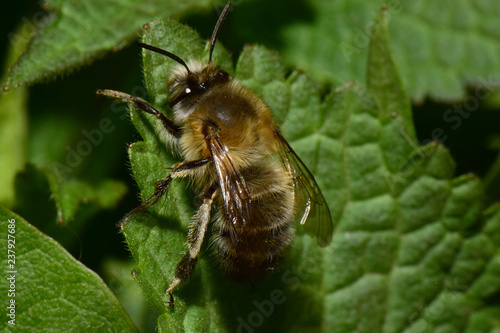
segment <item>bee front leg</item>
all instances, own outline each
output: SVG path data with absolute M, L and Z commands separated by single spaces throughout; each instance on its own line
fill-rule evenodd
M 169 305 L 174 307 L 174 300 L 172 292 L 181 282 L 189 278 L 193 271 L 197 261 L 198 255 L 199 255 L 210 218 L 211 207 L 215 196 L 216 186 L 213 185 L 207 189 L 202 196 L 203 202 L 190 225 L 188 237 L 188 247 L 190 248 L 178 264 L 176 268 L 174 278 L 167 289 L 166 293 L 169 297 Z
M 143 111 L 156 116 L 161 122 L 165 129 L 172 135 L 177 138 L 181 137 L 182 133 L 182 129 L 176 125 L 169 119 L 159 111 L 142 99 L 122 92 L 106 89 L 101 90 L 97 90 L 96 94 L 99 95 L 108 96 L 108 97 L 121 99 L 131 104 L 135 107 Z

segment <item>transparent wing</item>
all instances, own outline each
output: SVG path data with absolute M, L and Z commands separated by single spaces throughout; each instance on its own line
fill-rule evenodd
M 244 179 L 240 173 L 236 169 L 231 161 L 231 157 L 226 145 L 217 137 L 207 138 L 207 144 L 211 152 L 214 165 L 217 175 L 223 201 L 224 209 L 226 215 L 231 224 L 230 233 L 232 242 L 236 245 L 238 241 L 237 231 L 251 224 L 254 208 L 253 210 L 252 200 Z
M 317 239 L 318 244 L 322 247 L 329 245 L 332 241 L 333 229 L 333 225 L 330 212 L 326 201 L 313 176 L 288 143 L 279 132 L 275 132 L 278 140 L 280 148 L 280 155 L 285 168 L 289 171 L 293 178 L 293 188 L 297 219 L 300 219 L 300 223 L 304 228 L 307 234 Z

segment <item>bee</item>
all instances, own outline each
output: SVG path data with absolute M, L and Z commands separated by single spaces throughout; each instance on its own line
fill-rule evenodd
M 332 240 L 333 226 L 328 206 L 313 176 L 282 135 L 268 106 L 253 92 L 243 86 L 227 72 L 212 62 L 212 54 L 219 30 L 230 8 L 229 2 L 219 17 L 211 38 L 208 62 L 191 61 L 187 63 L 179 57 L 169 52 L 150 45 L 139 43 L 142 48 L 167 56 L 178 63 L 168 82 L 169 90 L 168 103 L 173 112 L 173 120 L 169 118 L 142 99 L 121 92 L 110 90 L 98 90 L 96 94 L 124 100 L 138 109 L 155 116 L 168 135 L 169 144 L 179 150 L 184 162 L 174 164 L 168 177 L 157 181 L 153 194 L 125 217 L 145 211 L 167 193 L 171 181 L 176 178 L 190 177 L 200 194 L 201 205 L 190 224 L 188 236 L 188 250 L 177 266 L 172 281 L 166 290 L 170 306 L 174 305 L 173 290 L 193 273 L 214 208 L 213 227 L 213 245 L 222 268 L 230 279 L 240 282 L 251 282 L 263 277 L 277 268 L 293 239 L 295 231 L 294 222 L 298 221 L 309 235 L 316 238 L 321 247 L 327 246 Z

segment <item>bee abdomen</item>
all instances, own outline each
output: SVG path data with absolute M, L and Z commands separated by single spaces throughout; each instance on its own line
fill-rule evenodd
M 235 246 L 228 232 L 219 235 L 218 246 L 219 259 L 223 269 L 231 279 L 242 282 L 249 281 L 253 281 L 267 275 L 276 269 L 279 265 L 283 257 L 284 252 L 291 243 L 294 233 L 294 229 L 290 224 L 282 228 L 271 228 L 268 230 L 261 230 L 239 235 Z
M 252 194 L 252 220 L 247 222 L 245 226 L 238 228 L 234 228 L 223 213 L 223 209 L 219 209 L 219 215 L 215 224 L 215 237 L 214 242 L 221 266 L 230 279 L 242 282 L 255 280 L 265 276 L 277 268 L 286 250 L 292 242 L 295 230 L 292 223 L 294 213 L 293 200 L 290 188 L 285 178 L 275 177 L 272 182 L 258 183 L 253 182 L 251 178 L 246 180 Z M 261 176 L 269 175 L 277 171 L 274 167 L 265 167 L 258 171 L 253 170 L 254 176 L 256 172 Z M 262 181 L 262 177 L 256 177 Z

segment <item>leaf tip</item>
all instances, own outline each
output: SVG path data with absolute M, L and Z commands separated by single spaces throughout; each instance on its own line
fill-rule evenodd
M 120 221 L 119 222 L 117 225 L 117 226 L 120 230 L 120 231 L 123 235 L 124 231 L 125 223 L 126 218 L 125 218 Z

